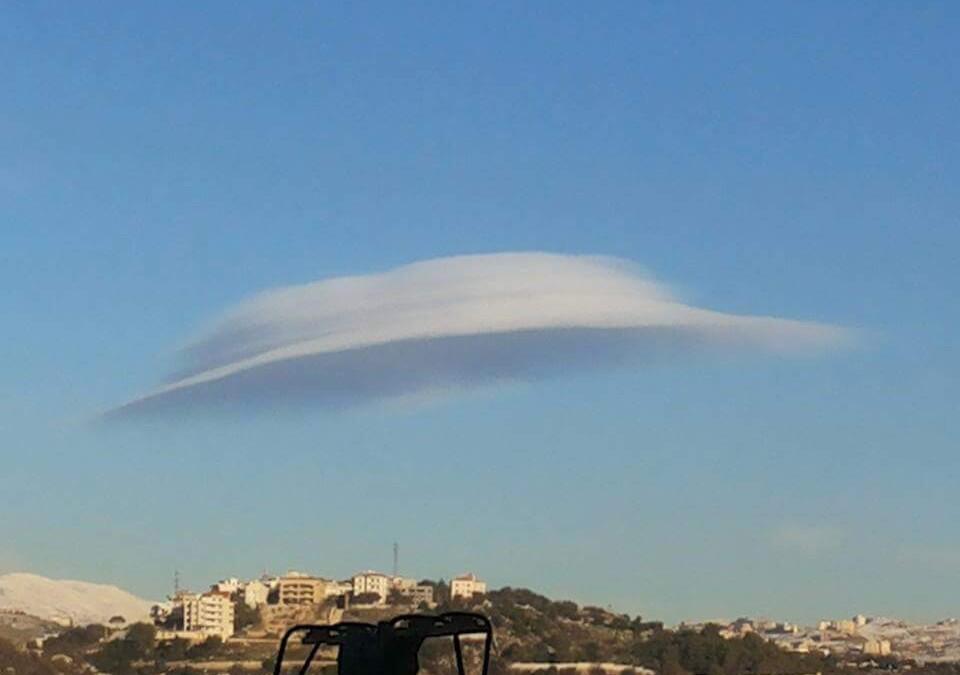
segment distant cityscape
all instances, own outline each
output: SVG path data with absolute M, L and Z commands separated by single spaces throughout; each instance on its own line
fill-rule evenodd
M 151 617 L 160 628 L 158 639 L 183 639 L 196 643 L 214 635 L 226 641 L 234 637 L 238 629 L 237 606 L 257 614 L 257 628 L 244 630 L 244 637 L 274 637 L 298 620 L 319 618 L 335 623 L 347 608 L 375 609 L 398 605 L 426 610 L 436 607 L 439 601 L 469 600 L 487 593 L 487 584 L 472 572 L 455 576 L 448 582 L 419 581 L 413 578 L 367 570 L 359 572 L 345 580 L 335 580 L 296 571 L 277 576 L 267 574 L 252 580 L 222 579 L 203 592 L 196 593 L 179 590 L 165 602 L 153 606 Z M 677 628 L 701 631 L 713 624 L 722 637 L 729 639 L 755 634 L 792 653 L 814 653 L 841 658 L 862 657 L 894 657 L 925 662 L 960 662 L 960 621 L 950 618 L 931 624 L 914 624 L 896 619 L 859 614 L 850 618 L 822 620 L 811 626 L 777 620 L 740 618 L 730 622 L 681 623 Z M 445 597 L 437 598 L 438 589 Z
M 864 656 L 875 657 L 895 656 L 902 659 L 911 659 L 921 662 L 954 662 L 960 660 L 960 622 L 955 618 L 945 619 L 933 624 L 916 624 L 885 617 L 868 617 L 860 614 L 848 619 L 822 620 L 814 626 L 803 626 L 787 622 L 741 618 L 720 627 L 722 637 L 732 638 L 754 633 L 791 652 L 800 653 L 814 653 L 841 658 Z M 683 623 L 680 627 L 701 631 L 708 624 L 700 623 Z
M 155 624 L 164 628 L 158 635 L 159 639 L 185 639 L 195 643 L 214 635 L 225 640 L 235 635 L 237 627 L 237 606 L 256 612 L 266 634 L 278 633 L 303 615 L 316 616 L 318 609 L 325 609 L 329 620 L 333 620 L 350 606 L 367 607 L 381 607 L 391 604 L 427 609 L 435 607 L 438 582 L 420 582 L 416 579 L 368 570 L 354 574 L 350 579 L 340 581 L 294 571 L 278 576 L 264 574 L 260 578 L 249 580 L 227 578 L 212 584 L 207 591 L 197 593 L 176 589 L 168 601 L 154 605 L 150 612 Z M 467 599 L 486 593 L 487 585 L 473 573 L 454 576 L 445 590 L 445 600 Z

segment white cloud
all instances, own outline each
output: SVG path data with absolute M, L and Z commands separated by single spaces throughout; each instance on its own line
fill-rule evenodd
M 112 411 L 123 414 L 158 409 L 241 402 L 264 403 L 311 399 L 323 403 L 338 404 L 520 379 L 533 379 L 574 369 L 627 363 L 697 350 L 733 348 L 779 352 L 801 352 L 835 346 L 848 339 L 845 330 L 821 324 L 766 317 L 733 315 L 687 306 L 630 262 L 614 258 L 533 253 L 507 253 L 444 258 L 420 262 L 373 275 L 336 278 L 263 292 L 229 311 L 199 340 L 183 351 L 184 369 L 174 380 Z

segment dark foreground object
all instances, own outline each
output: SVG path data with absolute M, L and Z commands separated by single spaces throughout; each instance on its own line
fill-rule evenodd
M 487 675 L 492 638 L 492 628 L 488 619 L 480 614 L 460 612 L 451 612 L 438 615 L 408 614 L 375 624 L 356 622 L 346 622 L 330 625 L 300 625 L 290 628 L 281 639 L 273 675 L 283 675 L 283 661 L 290 640 L 296 633 L 304 633 L 300 644 L 312 646 L 297 675 L 305 675 L 322 645 L 339 645 L 338 662 L 338 675 L 416 675 L 419 670 L 418 654 L 423 642 L 429 638 L 452 637 L 459 675 L 465 675 L 460 635 L 484 635 L 482 675 Z

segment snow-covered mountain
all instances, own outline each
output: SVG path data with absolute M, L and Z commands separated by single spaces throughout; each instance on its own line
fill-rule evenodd
M 76 624 L 105 623 L 113 616 L 123 616 L 128 622 L 146 620 L 152 603 L 137 597 L 115 586 L 68 580 L 56 580 L 28 573 L 0 574 L 0 610 L 21 610 L 27 614 L 50 620 L 61 621 L 69 620 Z

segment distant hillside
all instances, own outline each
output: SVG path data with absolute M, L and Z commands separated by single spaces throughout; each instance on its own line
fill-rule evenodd
M 701 631 L 664 629 L 662 623 L 612 612 L 599 607 L 581 606 L 569 601 L 554 601 L 527 589 L 507 588 L 491 591 L 470 601 L 458 600 L 445 602 L 438 610 L 463 609 L 481 612 L 490 618 L 496 630 L 498 668 L 492 673 L 513 672 L 501 666 L 520 663 L 529 671 L 542 664 L 542 675 L 576 675 L 575 666 L 579 664 L 592 674 L 601 672 L 600 663 L 619 664 L 632 667 L 624 672 L 640 675 L 645 668 L 664 675 L 749 675 L 759 673 L 782 675 L 839 672 L 834 662 L 819 655 L 789 653 L 756 635 L 727 639 L 721 637 L 718 626 L 711 626 Z
M 55 580 L 32 574 L 15 573 L 0 576 L 0 610 L 19 610 L 42 619 L 59 621 L 70 620 L 75 624 L 106 623 L 113 616 L 123 616 L 128 622 L 148 620 L 151 603 L 114 586 L 67 580 Z
M 59 632 L 63 628 L 52 622 L 22 613 L 5 610 L 0 610 L 0 640 L 7 640 L 15 645 L 22 646 L 35 639 L 51 633 Z

